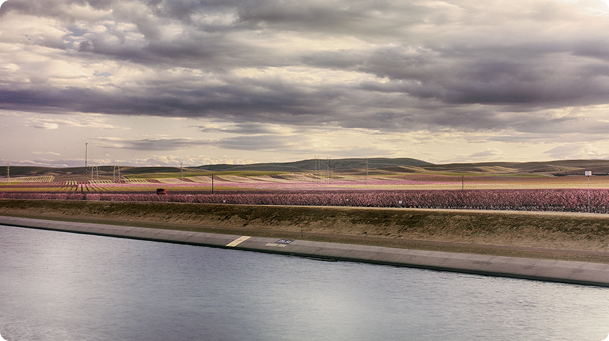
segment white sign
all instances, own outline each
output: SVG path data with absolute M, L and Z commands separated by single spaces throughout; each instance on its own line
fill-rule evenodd
M 592 172 L 591 174 L 591 171 L 585 171 L 585 176 L 591 176 Z

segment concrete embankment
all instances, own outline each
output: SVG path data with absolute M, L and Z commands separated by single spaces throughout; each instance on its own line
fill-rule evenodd
M 404 249 L 363 245 L 330 243 L 305 240 L 220 234 L 190 231 L 174 230 L 76 222 L 70 222 L 0 216 L 0 224 L 23 227 L 145 240 L 227 248 L 339 260 L 355 261 L 467 273 L 539 280 L 609 287 L 609 264 L 523 258 L 473 254 Z
M 0 215 L 34 218 L 51 219 L 201 232 L 248 235 L 253 236 L 368 245 L 421 250 L 484 254 L 488 255 L 592 262 L 609 264 L 609 215 L 603 214 L 456 210 L 435 210 L 392 208 L 332 207 L 224 205 L 153 202 L 65 201 L 42 200 L 0 200 Z

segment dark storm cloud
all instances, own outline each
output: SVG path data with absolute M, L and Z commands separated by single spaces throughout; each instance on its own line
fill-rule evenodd
M 254 123 L 246 123 L 242 124 L 238 124 L 232 125 L 228 127 L 221 127 L 199 126 L 200 131 L 207 133 L 220 132 L 224 133 L 239 134 L 255 135 L 268 134 L 278 134 L 282 133 L 277 129 L 266 124 Z
M 360 51 L 344 51 L 307 56 L 303 60 L 312 66 L 334 68 L 342 67 L 347 70 L 352 70 L 376 75 L 391 80 L 386 83 L 363 82 L 361 88 L 372 91 L 402 93 L 421 99 L 432 99 L 448 104 L 504 104 L 528 106 L 546 106 L 581 105 L 604 103 L 609 92 L 609 82 L 607 78 L 608 66 L 601 60 L 580 59 L 573 56 L 578 52 L 568 46 L 539 52 L 531 56 L 527 56 L 526 49 L 515 46 L 515 51 L 526 50 L 520 54 L 499 47 L 495 52 L 485 47 L 477 50 L 464 52 L 457 48 L 449 50 L 406 50 L 402 47 L 386 48 L 370 51 L 367 56 Z
M 224 149 L 247 150 L 279 150 L 298 149 L 306 141 L 289 136 L 265 135 L 256 135 L 254 136 L 240 136 L 232 138 L 223 139 L 213 143 L 215 145 Z
M 427 0 L 404 2 L 378 1 L 329 1 L 325 2 L 260 0 L 247 1 L 79 0 L 8 0 L 0 9 L 1 21 L 20 16 L 25 19 L 50 18 L 62 22 L 63 36 L 42 36 L 18 44 L 65 50 L 59 57 L 84 63 L 119 63 L 121 67 L 142 68 L 145 77 L 134 80 L 112 78 L 111 72 L 99 73 L 99 86 L 54 82 L 53 74 L 37 75 L 50 81 L 5 81 L 0 84 L 0 109 L 20 110 L 93 112 L 121 115 L 149 115 L 175 117 L 203 117 L 256 125 L 268 122 L 296 126 L 322 125 L 395 131 L 432 130 L 487 131 L 509 129 L 533 133 L 576 130 L 581 132 L 606 129 L 606 124 L 589 120 L 584 124 L 571 117 L 558 119 L 536 113 L 564 106 L 582 106 L 607 103 L 609 92 L 609 38 L 605 33 L 609 28 L 609 19 L 574 12 L 570 4 L 548 1 L 521 1 L 507 7 L 503 2 L 464 0 L 451 3 Z M 348 81 L 335 80 L 331 75 L 321 81 L 300 82 L 307 76 L 325 73 L 343 73 Z M 199 71 L 198 75 L 166 77 L 165 72 L 176 69 Z M 16 41 L 29 33 L 16 30 L 3 39 Z M 243 124 L 231 133 L 247 134 L 264 131 L 245 129 Z M 133 148 L 163 148 L 148 140 Z M 225 148 L 244 141 L 234 139 L 222 142 Z M 181 141 L 164 141 L 170 149 L 180 146 Z M 249 141 L 263 149 L 267 140 Z M 247 68 L 261 71 L 256 75 L 247 74 Z M 285 69 L 287 73 L 273 73 L 276 68 Z
M 100 146 L 106 148 L 123 149 L 143 151 L 172 151 L 194 147 L 209 146 L 219 147 L 224 149 L 245 150 L 284 150 L 289 149 L 298 150 L 302 144 L 302 140 L 295 140 L 295 138 L 290 136 L 268 135 L 257 135 L 253 136 L 240 136 L 232 138 L 222 139 L 199 139 L 165 138 L 130 139 L 116 138 L 97 138 L 96 140 L 100 142 Z
M 201 89 L 191 89 L 177 90 L 166 83 L 166 87 L 152 87 L 143 93 L 136 91 L 109 92 L 82 88 L 52 89 L 48 91 L 22 90 L 18 91 L 0 90 L 0 108 L 14 110 L 25 107 L 52 112 L 59 109 L 92 113 L 99 112 L 113 114 L 154 115 L 172 117 L 215 117 L 225 119 L 230 118 L 238 122 L 275 120 L 279 123 L 299 124 L 298 118 L 304 119 L 310 123 L 324 122 L 328 118 L 318 113 L 318 108 L 337 95 L 330 90 L 326 92 L 317 89 L 312 93 L 307 93 L 298 88 L 252 81 L 247 84 L 212 87 Z
M 184 139 L 177 138 L 173 139 L 130 139 L 108 138 L 97 138 L 101 146 L 107 148 L 126 149 L 144 151 L 171 151 L 209 144 L 210 140 Z

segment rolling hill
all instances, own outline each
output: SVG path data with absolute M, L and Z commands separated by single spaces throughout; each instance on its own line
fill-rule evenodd
M 343 159 L 311 159 L 292 162 L 276 163 L 258 163 L 241 165 L 221 164 L 184 168 L 184 172 L 192 173 L 247 172 L 286 172 L 290 173 L 307 172 L 331 172 L 335 173 L 360 175 L 368 173 L 373 174 L 423 173 L 482 174 L 538 174 L 552 176 L 583 175 L 586 170 L 592 171 L 592 175 L 609 175 L 609 160 L 566 160 L 535 162 L 498 162 L 434 164 L 420 160 L 409 158 L 345 158 Z M 57 168 L 22 166 L 10 166 L 10 177 L 52 175 L 63 180 L 70 179 L 78 180 L 90 177 L 91 169 L 85 171 L 84 167 Z M 126 176 L 133 175 L 156 174 L 175 175 L 180 173 L 180 167 L 129 167 L 121 166 L 121 175 Z M 99 166 L 96 171 L 101 176 L 109 177 L 115 174 L 113 166 Z M 0 177 L 6 177 L 6 166 L 1 166 L 0 171 Z

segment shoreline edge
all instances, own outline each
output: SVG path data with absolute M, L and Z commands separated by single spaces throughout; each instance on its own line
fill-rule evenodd
M 0 224 L 15 227 L 20 227 L 132 239 L 231 249 L 289 255 L 328 260 L 362 262 L 366 263 L 443 271 L 501 277 L 517 278 L 562 283 L 609 287 L 609 264 L 499 256 L 396 248 L 350 244 L 343 244 L 293 239 L 287 239 L 173 230 L 116 225 L 60 221 L 4 216 L 0 216 Z

